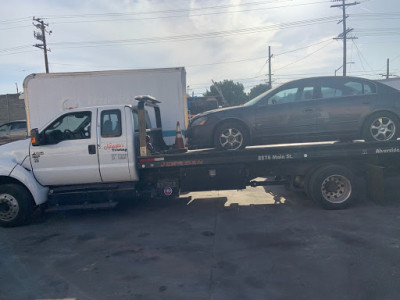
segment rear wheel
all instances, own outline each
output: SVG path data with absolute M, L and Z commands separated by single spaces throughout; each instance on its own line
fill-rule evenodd
M 355 200 L 357 189 L 353 172 L 349 169 L 345 167 L 337 165 L 325 165 L 314 171 L 310 178 L 308 186 L 308 193 L 311 198 L 321 204 L 325 209 L 341 209 L 350 205 Z
M 222 150 L 229 150 L 233 151 L 245 148 L 248 143 L 249 137 L 248 139 L 248 134 L 245 128 L 240 124 L 233 122 L 227 122 L 218 127 L 214 135 L 214 144 L 217 149 Z
M 21 225 L 29 221 L 33 211 L 34 206 L 32 198 L 29 192 L 23 187 L 19 185 L 15 184 L 5 184 L 0 186 L 0 225 L 4 227 L 11 227 Z
M 381 113 L 376 113 L 370 116 L 366 121 L 364 125 L 363 132 L 363 138 L 368 141 L 388 141 L 397 139 L 400 128 L 398 120 L 396 116 L 391 113 L 385 112 L 379 112 Z

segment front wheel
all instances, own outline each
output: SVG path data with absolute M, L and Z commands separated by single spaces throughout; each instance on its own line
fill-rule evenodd
M 4 227 L 9 227 L 18 226 L 27 223 L 32 214 L 34 206 L 32 198 L 29 192 L 23 187 L 19 185 L 15 184 L 5 184 L 0 186 L 0 225 Z
M 386 112 L 382 112 L 374 114 L 368 118 L 364 125 L 363 132 L 363 138 L 367 141 L 388 141 L 397 139 L 399 135 L 398 133 L 400 129 L 399 122 L 396 116 L 390 113 Z
M 241 125 L 237 123 L 233 122 L 227 122 L 218 127 L 214 135 L 214 144 L 217 149 L 222 150 L 229 150 L 233 151 L 245 148 L 248 143 L 249 138 L 246 129 Z
M 321 204 L 325 209 L 341 209 L 350 205 L 355 199 L 357 192 L 357 188 L 354 175 L 352 171 L 345 167 L 337 165 L 325 165 L 314 171 L 309 180 L 308 189 L 308 193 L 311 198 Z

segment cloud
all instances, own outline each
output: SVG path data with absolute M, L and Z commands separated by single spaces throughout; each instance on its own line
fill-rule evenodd
M 198 0 L 182 1 L 140 0 L 135 1 L 123 0 L 110 1 L 104 0 L 77 0 L 56 2 L 47 0 L 36 1 L 20 0 L 1 7 L 0 20 L 15 20 L 15 24 L 0 22 L 0 37 L 3 42 L 0 47 L 0 94 L 15 90 L 15 82 L 22 84 L 24 77 L 31 73 L 44 71 L 43 52 L 30 46 L 37 42 L 33 38 L 32 16 L 44 17 L 53 33 L 47 40 L 52 51 L 49 55 L 51 72 L 90 71 L 108 69 L 157 68 L 183 66 L 187 67 L 187 83 L 196 94 L 202 94 L 210 85 L 212 80 L 236 79 L 249 87 L 266 80 L 268 47 L 272 46 L 272 72 L 278 81 L 315 73 L 332 74 L 336 68 L 340 67 L 342 56 L 340 43 L 335 42 L 316 52 L 323 44 L 307 47 L 337 35 L 341 30 L 341 25 L 329 17 L 341 15 L 340 9 L 330 9 L 330 3 L 310 0 L 252 1 L 233 0 L 215 1 Z M 396 47 L 385 47 L 384 42 L 393 41 L 393 37 L 389 36 L 379 44 L 361 37 L 356 43 L 367 43 L 366 47 L 358 46 L 373 69 L 388 57 L 396 57 Z M 398 10 L 400 4 L 395 0 L 387 0 L 383 6 L 377 1 L 366 2 L 351 8 L 351 13 L 362 13 L 367 9 L 371 11 L 389 12 Z M 355 24 L 361 27 L 384 27 L 386 20 L 359 18 L 349 16 L 349 26 Z M 21 51 L 30 51 L 6 56 L 1 50 L 22 45 Z M 360 57 L 353 47 L 354 70 L 361 69 Z M 87 42 L 118 41 L 107 45 L 96 44 L 87 48 Z M 400 26 L 399 20 L 392 20 L 390 27 Z M 400 59 L 392 66 L 399 69 Z M 149 43 L 149 37 L 159 42 Z M 314 19 L 327 17 L 318 21 Z

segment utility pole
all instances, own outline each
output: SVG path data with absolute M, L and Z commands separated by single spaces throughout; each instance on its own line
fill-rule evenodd
M 331 8 L 336 7 L 341 7 L 343 12 L 343 16 L 341 21 L 338 22 L 338 24 L 343 23 L 343 32 L 340 34 L 335 38 L 336 40 L 341 39 L 343 40 L 343 66 L 342 64 L 343 72 L 343 76 L 346 76 L 347 55 L 347 40 L 350 39 L 357 39 L 357 37 L 348 37 L 347 34 L 354 30 L 352 29 L 354 28 L 347 28 L 346 21 L 348 15 L 346 15 L 346 8 L 347 6 L 351 6 L 359 4 L 361 2 L 346 3 L 346 0 L 330 0 L 333 2 L 342 2 L 341 4 L 333 5 L 331 5 Z
M 220 88 L 216 82 L 213 81 L 215 80 L 211 80 L 216 89 L 218 93 L 222 99 L 223 105 L 228 106 L 229 106 L 229 104 L 226 100 Z
M 387 60 L 387 66 L 386 79 L 389 79 L 389 75 L 390 77 L 389 72 L 389 57 Z
M 269 79 L 268 81 L 269 83 L 269 87 L 271 90 L 272 86 L 272 73 L 271 69 L 272 69 L 271 65 L 271 61 L 273 56 L 271 53 L 271 46 L 268 46 L 268 55 L 269 71 L 268 75 Z
M 390 74 L 390 67 L 389 67 L 390 65 L 389 58 L 387 58 L 386 69 L 386 74 L 378 74 L 381 76 L 386 77 L 384 78 L 389 79 L 391 77 L 398 77 L 398 76 L 394 74 Z
M 46 28 L 49 24 L 44 23 L 43 19 L 33 17 L 33 21 L 38 23 L 33 23 L 33 24 L 36 28 L 40 30 L 40 32 L 38 32 L 34 31 L 34 36 L 37 40 L 42 41 L 42 44 L 37 44 L 33 45 L 33 46 L 43 50 L 44 52 L 44 56 L 46 73 L 49 73 L 48 59 L 47 55 L 47 51 L 52 51 L 49 49 L 47 49 L 46 38 L 46 31 L 49 35 L 53 32 L 51 31 L 47 31 Z

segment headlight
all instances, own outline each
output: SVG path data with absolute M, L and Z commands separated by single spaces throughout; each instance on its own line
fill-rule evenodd
M 200 117 L 196 119 L 191 122 L 191 126 L 201 126 L 205 124 L 207 120 L 207 117 Z

